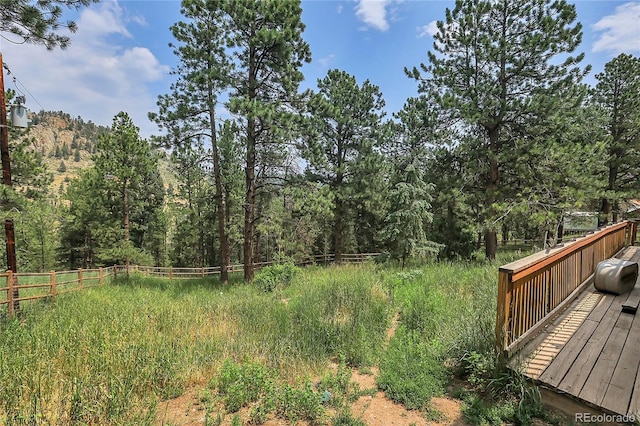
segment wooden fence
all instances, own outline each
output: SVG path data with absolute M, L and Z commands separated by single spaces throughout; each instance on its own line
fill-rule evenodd
M 636 239 L 637 222 L 624 221 L 607 227 L 554 248 L 537 253 L 499 268 L 496 331 L 496 346 L 501 353 L 508 355 L 518 350 L 577 296 L 591 282 L 598 263 L 613 256 L 628 244 L 632 244 Z
M 9 316 L 13 316 L 20 302 L 48 298 L 53 299 L 58 295 L 101 285 L 108 279 L 128 271 L 125 265 L 115 265 L 111 267 L 92 269 L 80 269 L 73 271 L 52 271 L 48 273 L 14 273 L 10 271 L 0 274 L 0 280 L 4 279 L 5 286 L 0 288 L 0 295 L 4 292 L 6 296 L 4 300 L 0 299 L 0 306 L 7 305 L 7 312 Z M 211 276 L 220 274 L 220 267 L 187 268 L 165 267 L 155 267 L 131 265 L 128 270 L 132 272 L 136 271 L 148 275 L 173 279 L 185 279 Z M 296 264 L 300 266 L 315 264 L 329 264 L 334 262 L 336 256 L 332 254 L 312 256 Z M 362 253 L 360 254 L 343 254 L 342 261 L 346 263 L 361 263 L 379 255 L 379 253 Z M 238 272 L 243 270 L 244 264 L 235 264 L 228 267 L 228 272 Z M 276 262 L 258 262 L 253 265 L 257 269 L 272 265 Z
M 6 292 L 5 300 L 0 300 L 0 306 L 7 304 L 7 311 L 9 316 L 13 315 L 20 302 L 46 298 L 54 298 L 59 295 L 101 285 L 116 273 L 116 267 L 90 269 L 80 269 L 73 271 L 67 271 L 44 273 L 14 273 L 10 271 L 0 274 L 0 279 L 5 278 L 5 287 L 0 288 L 0 292 Z
M 173 279 L 180 279 L 201 278 L 220 274 L 220 267 L 205 267 L 197 268 L 175 267 L 162 267 L 140 266 L 130 266 L 130 271 L 136 271 L 148 275 Z M 329 254 L 325 255 L 317 255 L 295 262 L 299 266 L 306 266 L 314 264 L 323 265 L 334 263 L 335 259 L 335 254 Z M 380 253 L 360 253 L 358 254 L 342 254 L 342 263 L 361 263 L 380 255 Z M 256 270 L 276 264 L 277 262 L 270 261 L 268 262 L 255 262 L 254 267 Z M 228 266 L 228 272 L 238 272 L 243 271 L 244 264 L 233 264 Z M 123 265 L 118 265 L 114 267 L 117 273 L 125 273 L 127 268 Z

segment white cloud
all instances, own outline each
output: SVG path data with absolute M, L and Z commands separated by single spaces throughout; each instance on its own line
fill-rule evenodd
M 141 130 L 141 136 L 146 137 L 157 131 L 157 127 L 148 121 L 147 113 L 156 109 L 156 96 L 151 91 L 149 86 L 167 79 L 169 67 L 160 63 L 148 48 L 139 46 L 127 28 L 132 23 L 140 22 L 139 18 L 128 19 L 118 3 L 109 1 L 84 9 L 77 20 L 78 32 L 71 35 L 71 45 L 65 50 L 47 51 L 44 47 L 29 45 L 8 45 L 3 42 L 3 57 L 13 73 L 28 89 L 34 98 L 27 97 L 27 108 L 36 111 L 41 109 L 65 112 L 110 127 L 113 117 L 120 111 L 126 111 Z
M 357 5 L 355 8 L 356 16 L 366 24 L 381 31 L 387 31 L 389 28 L 389 23 L 387 17 L 387 8 L 391 1 L 392 0 L 359 0 Z
M 435 20 L 430 22 L 426 25 L 417 28 L 417 30 L 419 34 L 418 36 L 419 38 L 429 36 L 433 36 L 438 33 L 437 20 L 436 22 Z
M 98 37 L 113 34 L 119 34 L 126 37 L 132 37 L 126 27 L 123 17 L 123 11 L 117 1 L 108 1 L 101 4 L 100 8 L 90 9 L 85 9 L 77 22 L 79 30 L 81 29 L 85 37 Z
M 321 67 L 326 69 L 327 68 L 332 64 L 334 59 L 335 59 L 335 55 L 333 54 L 328 55 L 328 56 L 321 58 L 318 59 L 318 63 Z
M 640 51 L 640 3 L 636 2 L 629 2 L 621 5 L 617 7 L 612 15 L 605 16 L 592 26 L 594 31 L 602 33 L 592 47 L 592 52 L 600 52 L 604 51 L 617 53 L 626 52 Z

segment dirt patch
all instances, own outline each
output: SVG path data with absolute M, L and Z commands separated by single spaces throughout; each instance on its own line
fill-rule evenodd
M 414 424 L 418 426 L 425 425 L 442 426 L 447 425 L 464 426 L 469 425 L 463 419 L 461 408 L 462 402 L 448 397 L 434 397 L 431 402 L 433 410 L 438 413 L 437 420 L 428 418 L 429 414 L 414 410 L 408 410 L 402 405 L 391 401 L 382 391 L 378 391 L 373 395 L 361 396 L 351 407 L 352 414 L 363 421 L 368 425 L 375 426 L 406 426 Z M 361 390 L 373 389 L 377 388 L 376 379 L 378 368 L 371 368 L 371 374 L 365 374 L 354 369 L 351 380 L 359 385 Z
M 467 426 L 470 424 L 464 421 L 461 408 L 462 401 L 445 396 L 432 398 L 431 403 L 432 410 L 428 413 L 415 410 L 407 410 L 403 405 L 396 403 L 390 399 L 382 392 L 377 390 L 376 378 L 379 372 L 378 368 L 374 367 L 365 372 L 356 369 L 352 370 L 351 381 L 357 384 L 361 391 L 368 391 L 351 405 L 351 411 L 354 416 L 370 426 Z M 199 396 L 202 391 L 191 389 L 179 397 L 159 404 L 156 425 L 188 426 L 205 425 L 206 409 Z M 393 336 L 399 324 L 399 313 L 392 318 L 391 327 L 387 330 L 386 345 Z M 271 417 L 263 425 L 268 426 L 288 426 L 292 424 L 284 420 Z M 243 424 L 249 420 L 249 407 L 239 411 L 237 415 Z M 222 425 L 230 425 L 235 415 L 225 415 Z M 339 365 L 335 362 L 331 362 L 329 370 L 337 371 Z M 327 418 L 331 417 L 334 413 L 332 409 L 327 409 Z M 218 412 L 208 413 L 215 420 Z M 298 422 L 297 425 L 304 426 L 306 422 Z M 288 303 L 288 299 L 283 299 L 283 303 Z
M 184 394 L 176 398 L 160 403 L 157 408 L 156 425 L 189 426 L 199 426 L 205 424 L 205 411 L 204 407 L 200 402 L 198 395 L 198 390 L 193 388 L 187 390 Z
M 387 330 L 386 339 L 386 343 L 388 346 L 390 339 L 394 336 L 398 326 L 399 326 L 400 320 L 400 313 L 396 313 L 392 319 L 390 328 Z
M 448 397 L 437 397 L 432 399 L 432 412 L 438 413 L 435 419 L 430 418 L 428 413 L 414 410 L 408 410 L 402 405 L 394 402 L 388 398 L 380 390 L 374 393 L 362 396 L 352 404 L 351 409 L 353 416 L 360 419 L 366 424 L 372 426 L 407 426 L 411 425 L 422 426 L 467 426 L 463 419 L 461 411 L 461 401 Z M 200 390 L 194 388 L 189 390 L 179 397 L 159 404 L 156 420 L 156 425 L 189 426 L 197 426 L 204 425 L 206 413 L 205 407 L 200 398 Z M 378 368 L 371 368 L 370 372 L 362 372 L 356 369 L 352 371 L 351 381 L 357 384 L 362 391 L 377 389 L 376 380 Z M 270 426 L 288 426 L 291 424 L 284 419 L 269 418 L 263 425 Z M 249 409 L 243 409 L 237 414 L 243 424 L 249 419 Z M 222 425 L 230 425 L 234 415 L 225 415 Z M 330 369 L 337 370 L 337 364 L 332 363 Z M 327 410 L 328 418 L 333 414 L 332 410 Z M 209 413 L 215 420 L 217 412 Z M 297 425 L 305 426 L 306 422 L 298 422 Z

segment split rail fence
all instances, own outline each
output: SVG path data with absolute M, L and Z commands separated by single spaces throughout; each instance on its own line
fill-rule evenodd
M 595 270 L 599 262 L 612 257 L 627 245 L 631 245 L 636 241 L 637 229 L 637 222 L 625 221 L 607 227 L 554 248 L 540 252 L 503 266 L 499 268 L 497 313 L 496 322 L 496 345 L 498 350 L 507 356 L 516 352 L 570 303 L 592 282 Z
M 3 292 L 6 298 L 0 300 L 0 306 L 7 305 L 7 315 L 12 317 L 21 302 L 42 299 L 53 299 L 59 295 L 102 285 L 107 281 L 118 276 L 118 274 L 127 273 L 127 267 L 123 265 L 113 265 L 115 266 L 93 269 L 80 269 L 72 271 L 52 271 L 48 273 L 14 273 L 10 271 L 0 274 L 0 283 L 4 282 L 4 287 L 0 287 L 0 298 Z M 147 275 L 171 279 L 191 279 L 219 275 L 220 267 L 185 268 L 171 267 L 157 267 L 130 265 L 129 272 L 138 272 Z M 300 266 L 315 264 L 324 265 L 334 263 L 335 259 L 335 254 L 312 256 L 296 264 Z M 358 254 L 342 254 L 342 263 L 362 263 L 379 255 L 379 253 L 362 253 Z M 228 272 L 240 272 L 244 269 L 244 264 L 233 264 L 228 267 Z M 258 262 L 253 265 L 257 269 L 272 265 L 277 262 Z

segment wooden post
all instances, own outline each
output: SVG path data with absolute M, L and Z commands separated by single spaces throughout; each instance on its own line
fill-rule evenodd
M 83 279 L 82 268 L 80 268 L 79 267 L 78 272 L 79 290 L 82 290 L 83 288 Z
M 98 271 L 99 273 L 99 285 L 102 285 L 103 283 L 103 271 L 101 267 L 100 267 Z
M 506 349 L 508 346 L 508 326 L 510 305 L 511 301 L 512 277 L 510 272 L 499 270 L 498 289 L 497 311 L 496 322 L 496 348 L 500 356 L 504 358 Z
M 117 265 L 113 265 L 113 276 L 114 282 L 117 278 Z
M 7 269 L 12 271 L 13 275 L 17 273 L 17 262 L 15 246 L 14 224 L 12 219 L 6 219 L 5 222 L 6 249 L 7 263 Z M 17 285 L 17 276 L 12 275 L 15 282 L 12 281 L 12 288 L 13 311 L 18 312 L 20 308 L 19 297 L 19 289 Z M 0 74 L 2 71 L 0 68 Z
M 7 272 L 7 285 L 8 289 L 7 290 L 8 314 L 10 318 L 13 317 L 14 313 L 14 297 L 13 289 L 14 291 L 13 278 L 13 271 L 9 270 Z
M 173 274 L 173 270 L 171 265 L 169 268 L 169 276 L 170 280 L 172 280 Z
M 50 273 L 50 292 L 52 299 L 55 299 L 56 293 L 56 281 L 55 270 L 52 270 Z
M 205 274 L 205 269 L 203 266 L 201 269 L 201 277 L 204 278 Z

